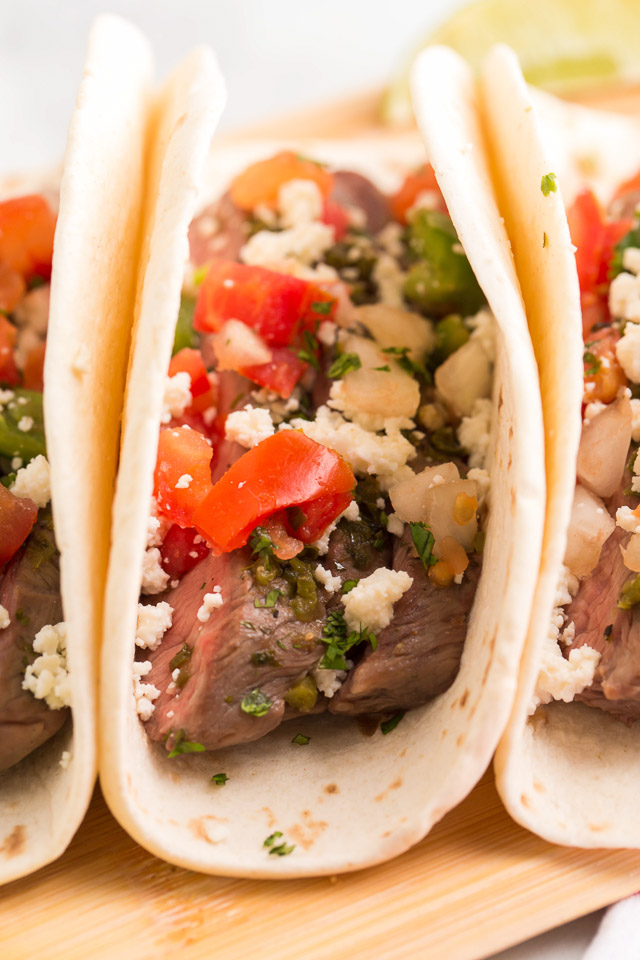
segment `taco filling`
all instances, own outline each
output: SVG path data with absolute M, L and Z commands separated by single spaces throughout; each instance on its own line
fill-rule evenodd
M 51 514 L 49 476 L 43 416 L 43 368 L 49 304 L 49 287 L 56 218 L 45 197 L 32 194 L 0 203 L 0 727 L 3 733 L 0 743 L 0 771 L 11 767 L 58 731 L 67 718 L 70 692 L 66 662 L 66 642 L 60 591 L 59 562 Z
M 576 259 L 581 293 L 584 345 L 584 376 L 583 423 L 577 466 L 577 479 L 562 578 L 536 693 L 536 702 L 580 700 L 628 723 L 640 718 L 640 464 L 640 224 L 637 211 L 640 176 L 620 186 L 606 212 L 589 189 L 579 194 L 568 212 L 570 231 L 577 248 Z
M 446 691 L 457 675 L 480 572 L 489 485 L 488 458 L 492 414 L 493 320 L 453 227 L 430 167 L 409 174 L 398 193 L 386 197 L 365 177 L 285 152 L 248 167 L 233 180 L 229 190 L 191 224 L 189 262 L 166 387 L 137 625 L 134 696 L 148 735 L 174 755 L 237 744 L 261 738 L 287 718 L 326 711 L 352 717 L 373 717 L 391 729 L 405 711 Z

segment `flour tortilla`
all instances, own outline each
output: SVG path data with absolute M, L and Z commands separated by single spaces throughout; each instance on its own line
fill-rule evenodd
M 164 175 L 156 185 L 155 229 L 150 232 L 146 272 L 140 275 L 136 325 L 127 394 L 126 425 L 114 512 L 113 544 L 106 602 L 102 689 L 102 785 L 112 810 L 128 832 L 151 852 L 178 865 L 209 873 L 251 877 L 297 877 L 353 870 L 391 858 L 423 838 L 433 825 L 469 792 L 489 762 L 508 715 L 516 687 L 516 675 L 538 569 L 544 510 L 543 437 L 536 368 L 507 239 L 496 210 L 474 106 L 471 79 L 458 61 L 427 58 L 417 66 L 414 89 L 429 150 L 462 241 L 500 326 L 495 379 L 498 416 L 493 475 L 493 509 L 486 543 L 484 568 L 458 678 L 448 692 L 429 705 L 409 712 L 392 734 L 363 737 L 352 722 L 329 716 L 298 720 L 295 731 L 286 723 L 263 740 L 227 749 L 168 760 L 164 746 L 150 742 L 137 716 L 132 695 L 132 666 L 138 597 L 166 371 L 169 363 L 183 275 L 187 226 L 196 209 L 195 188 L 213 123 L 215 88 L 189 102 L 184 88 L 160 121 L 172 129 L 174 112 L 185 114 L 184 124 L 165 145 Z M 388 190 L 399 184 L 402 173 L 424 159 L 424 147 L 415 136 L 286 143 L 302 153 L 360 169 Z M 224 148 L 215 144 L 208 159 L 198 206 L 224 191 L 230 176 L 250 161 L 286 145 L 259 141 Z M 270 857 L 262 842 L 276 828 L 296 847 L 288 857 Z M 291 735 L 299 730 L 313 735 L 309 748 L 291 747 Z M 210 785 L 210 777 L 221 770 L 230 778 L 224 789 Z M 472 140 L 473 151 L 461 149 Z
M 576 478 L 576 458 L 580 436 L 583 387 L 583 348 L 579 286 L 562 196 L 573 197 L 580 183 L 589 183 L 606 203 L 617 183 L 634 173 L 640 165 L 640 124 L 637 118 L 614 116 L 567 104 L 527 89 L 514 53 L 504 46 L 492 50 L 483 67 L 481 88 L 495 165 L 501 207 L 513 247 L 540 371 L 546 439 L 547 505 L 541 569 L 514 711 L 496 756 L 497 787 L 509 812 L 518 822 L 551 842 L 587 847 L 640 847 L 640 821 L 636 813 L 640 787 L 640 723 L 628 728 L 600 710 L 573 703 L 554 702 L 529 714 L 563 558 Z M 540 189 L 542 175 L 557 172 L 560 191 L 545 198 Z M 543 232 L 547 234 L 547 246 L 542 245 Z
M 118 448 L 118 439 L 137 259 L 137 227 L 142 209 L 145 137 L 152 55 L 146 42 L 137 30 L 114 16 L 99 17 L 91 32 L 87 59 L 68 136 L 54 249 L 49 326 L 46 351 L 44 404 L 55 533 L 60 554 L 62 602 L 67 629 L 68 657 L 72 688 L 73 717 L 55 737 L 0 777 L 0 882 L 8 882 L 33 871 L 59 856 L 69 843 L 88 807 L 96 776 L 97 662 L 104 586 L 109 547 L 110 508 Z M 9 194 L 51 186 L 50 180 L 21 182 L 15 178 L 5 185 Z M 64 750 L 72 755 L 66 770 L 59 764 Z

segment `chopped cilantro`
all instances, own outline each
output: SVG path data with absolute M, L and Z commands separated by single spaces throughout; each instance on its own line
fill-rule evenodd
M 274 588 L 268 591 L 266 597 L 263 601 L 259 598 L 254 599 L 254 606 L 257 608 L 274 608 L 281 593 L 279 589 Z
M 381 366 L 373 369 L 377 372 L 390 372 L 391 368 L 388 364 Z
M 363 642 L 369 642 L 375 651 L 377 644 L 377 638 L 374 633 L 363 627 L 358 631 L 347 632 L 347 627 L 343 612 L 334 610 L 328 617 L 322 633 L 321 639 L 327 646 L 327 650 L 320 663 L 321 668 L 340 670 L 347 670 L 348 668 L 344 654 L 353 647 Z
M 204 590 L 206 586 L 206 582 L 207 581 L 203 582 L 200 588 L 200 590 Z
M 290 854 L 295 849 L 295 845 L 289 845 L 284 842 L 276 845 L 275 841 L 283 836 L 282 831 L 276 831 L 266 838 L 263 844 L 264 847 L 269 848 L 269 854 L 271 855 L 284 856 Z
M 596 375 L 601 367 L 601 359 L 594 354 L 594 353 L 587 349 L 583 355 L 583 360 L 585 365 L 589 364 L 589 366 L 585 368 L 584 375 L 588 377 Z M 588 344 L 585 346 L 589 346 L 592 344 Z
M 292 740 L 291 742 L 298 745 L 307 745 L 310 741 L 311 738 L 300 733 L 298 733 Z
M 245 392 L 241 392 L 235 397 L 230 406 L 230 409 L 233 410 L 242 399 L 246 396 Z
M 273 550 L 274 546 L 268 531 L 260 526 L 254 528 L 249 539 L 249 545 L 253 555 L 268 560 L 273 554 Z
M 359 580 L 355 579 L 345 580 L 342 585 L 341 592 L 343 596 L 347 594 L 358 585 Z
M 394 715 L 389 719 L 382 722 L 380 726 L 381 732 L 384 736 L 396 728 L 404 716 L 404 712 L 399 712 Z
M 230 779 L 225 773 L 216 773 L 211 778 L 211 782 L 217 785 L 223 785 Z
M 169 759 L 182 754 L 204 752 L 207 748 L 200 743 L 195 741 L 190 741 L 179 738 L 176 742 L 174 747 L 168 755 Z
M 263 846 L 270 847 L 274 844 L 275 840 L 283 836 L 283 833 L 280 831 L 276 831 L 268 836 L 265 840 Z
M 432 554 L 435 538 L 427 525 L 420 522 L 410 522 L 410 528 L 413 542 L 419 557 L 423 564 L 424 568 L 428 571 L 429 567 L 436 564 L 437 560 Z
M 424 382 L 428 384 L 432 382 L 432 376 L 423 363 L 414 361 L 409 357 L 409 347 L 390 347 L 382 349 L 382 352 L 393 357 L 397 363 L 403 370 L 411 375 L 421 378 Z
M 320 367 L 317 355 L 319 348 L 319 344 L 317 339 L 310 331 L 305 330 L 303 334 L 304 347 L 299 350 L 297 355 L 300 360 L 309 364 L 315 369 L 319 371 Z
M 248 694 L 243 697 L 240 705 L 243 712 L 258 717 L 262 717 L 268 713 L 273 703 L 270 697 L 264 693 L 257 687 Z
M 332 301 L 320 301 L 318 302 L 312 302 L 311 307 L 312 312 L 322 315 L 329 315 L 331 311 L 332 307 Z
M 546 198 L 551 193 L 557 192 L 557 185 L 555 173 L 549 173 L 542 176 L 541 181 L 541 191 Z
M 358 355 L 354 353 L 343 353 L 337 357 L 328 370 L 328 377 L 332 379 L 341 379 L 347 372 L 357 370 L 361 368 L 361 361 Z

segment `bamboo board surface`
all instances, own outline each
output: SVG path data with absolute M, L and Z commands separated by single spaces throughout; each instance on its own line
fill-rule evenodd
M 455 960 L 477 960 L 640 890 L 640 852 L 586 851 L 549 845 L 516 825 L 503 810 L 489 771 L 469 797 L 438 824 L 423 842 L 391 862 L 352 874 L 311 880 L 258 881 L 208 877 L 166 864 L 136 845 L 110 815 L 98 787 L 86 818 L 69 849 L 57 862 L 0 890 L 0 955 L 3 960 L 166 960 L 243 960 L 267 953 L 281 960 Z M 351 136 L 379 130 L 377 114 L 379 93 L 373 92 L 224 137 L 225 143 L 253 137 Z M 625 111 L 640 110 L 640 87 L 587 98 L 590 105 Z
M 60 861 L 3 889 L 0 916 L 0 950 L 3 960 L 113 960 L 116 956 L 126 960 L 241 960 L 267 954 L 282 960 L 426 960 L 475 960 L 640 889 L 640 853 L 583 851 L 549 845 L 519 827 L 507 817 L 488 773 L 472 794 L 413 849 L 386 864 L 352 874 L 311 880 L 255 881 L 209 877 L 170 866 L 137 846 L 110 816 L 98 790 L 82 828 Z

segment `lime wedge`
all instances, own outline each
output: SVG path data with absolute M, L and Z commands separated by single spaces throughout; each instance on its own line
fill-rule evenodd
M 521 0 L 481 0 L 464 7 L 428 35 L 401 68 L 384 95 L 381 106 L 382 122 L 396 126 L 412 122 L 409 82 L 410 70 L 417 53 L 427 45 L 435 43 L 452 46 L 475 68 L 493 43 L 506 42 L 518 53 L 526 77 L 531 83 L 565 94 L 592 86 L 601 86 L 640 81 L 640 12 L 637 0 L 540 0 L 524 5 Z

